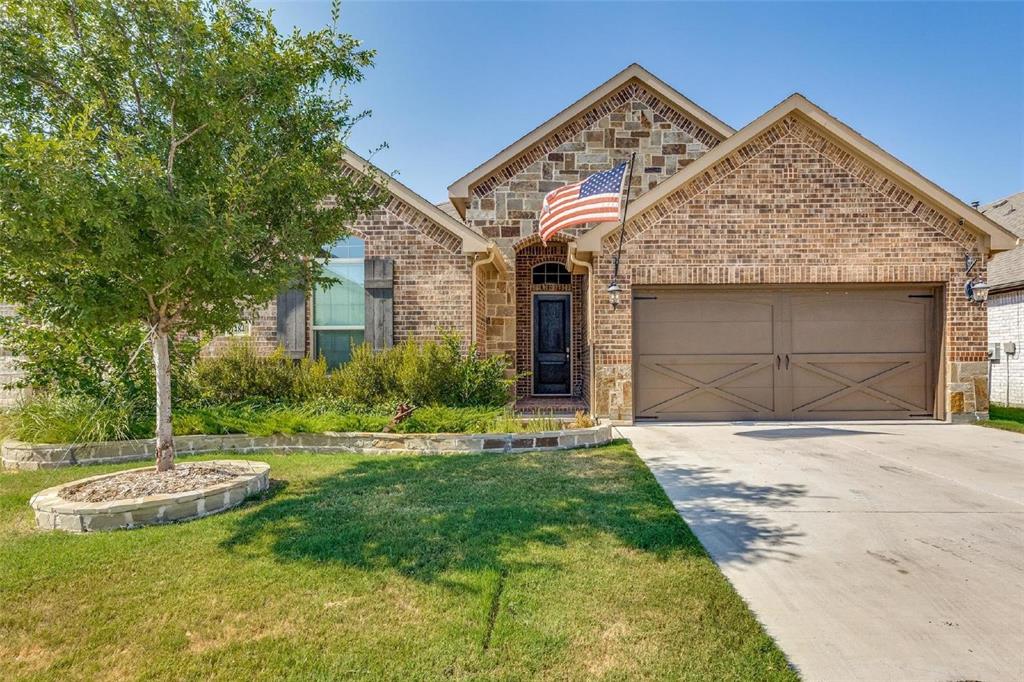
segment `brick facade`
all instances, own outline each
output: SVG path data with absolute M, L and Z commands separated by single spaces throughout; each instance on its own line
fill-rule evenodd
M 590 402 L 595 415 L 624 420 L 633 419 L 631 290 L 638 285 L 930 284 L 943 291 L 942 368 L 945 404 L 936 407 L 956 418 L 985 413 L 988 408 L 986 307 L 965 301 L 963 256 L 970 253 L 980 261 L 971 275 L 985 278 L 986 243 L 952 214 L 947 214 L 845 145 L 843 136 L 809 116 L 790 113 L 721 147 L 725 132 L 711 132 L 677 104 L 670 103 L 638 77 L 578 108 L 575 116 L 474 179 L 457 201 L 467 203 L 464 225 L 493 242 L 504 256 L 504 266 L 473 266 L 495 258 L 495 252 L 464 254 L 462 239 L 481 242 L 458 225 L 441 220 L 408 191 L 391 194 L 386 206 L 354 223 L 352 232 L 366 241 L 366 255 L 394 258 L 394 340 L 436 338 L 440 330 L 453 330 L 485 352 L 507 354 L 520 374 L 532 370 L 532 295 L 543 290 L 572 293 L 572 394 Z M 618 234 L 606 237 L 590 266 L 575 267 L 569 284 L 533 286 L 532 267 L 543 262 L 567 263 L 569 243 L 587 230 L 569 229 L 545 247 L 535 237 L 544 194 L 637 155 L 632 190 L 634 200 L 712 152 L 715 157 L 736 144 L 736 148 L 707 166 L 627 225 L 620 275 L 624 304 L 613 311 L 606 296 Z M 275 303 L 255 312 L 250 334 L 262 352 L 277 347 Z M 1005 325 L 1020 343 L 1021 304 L 1004 306 L 995 295 L 990 306 L 994 333 Z M 516 386 L 519 397 L 531 394 L 532 379 L 523 377 Z M 215 353 L 225 341 L 220 337 L 207 350 Z M 6 365 L 0 355 L 0 379 Z
M 9 387 L 9 385 L 21 379 L 22 375 L 18 368 L 17 360 L 10 351 L 0 347 L 0 409 L 14 406 L 21 395 L 20 391 Z M 13 306 L 0 303 L 0 316 L 13 315 L 15 311 Z
M 994 292 L 988 298 L 988 313 L 989 339 L 991 344 L 999 344 L 999 349 L 993 355 L 991 370 L 991 399 L 993 403 L 1020 407 L 1024 407 L 1024 288 L 1011 291 Z M 1013 354 L 1006 354 L 1005 344 L 1009 342 L 1015 344 L 1017 351 Z
M 620 275 L 625 304 L 614 311 L 604 297 L 598 297 L 595 313 L 595 413 L 619 419 L 632 420 L 631 311 L 628 303 L 633 285 L 693 284 L 930 283 L 945 285 L 945 320 L 943 344 L 946 360 L 946 409 L 952 413 L 987 412 L 985 307 L 968 303 L 963 294 L 965 252 L 978 253 L 978 239 L 952 219 L 925 206 L 916 196 L 848 153 L 814 127 L 790 116 L 763 132 L 664 199 L 657 209 L 628 223 Z M 603 291 L 610 279 L 617 233 L 605 238 L 602 253 L 595 258 L 596 291 Z M 984 277 L 983 263 L 973 273 Z
M 461 253 L 462 240 L 398 198 L 392 197 L 385 206 L 359 219 L 350 228 L 352 234 L 365 240 L 365 257 L 386 257 L 394 260 L 394 342 L 410 339 L 438 339 L 443 330 L 458 333 L 466 344 L 474 341 L 473 322 L 474 292 L 472 282 L 473 256 Z M 277 346 L 276 301 L 255 312 L 249 335 L 260 352 L 269 353 Z M 230 340 L 231 336 L 221 336 L 213 340 L 204 352 L 213 355 Z M 307 305 L 307 354 L 312 354 L 311 300 Z M 477 328 L 484 328 L 481 319 Z

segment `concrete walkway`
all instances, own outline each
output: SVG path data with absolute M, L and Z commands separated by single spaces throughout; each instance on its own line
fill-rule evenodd
M 872 423 L 814 424 L 763 423 L 716 425 L 650 425 L 622 427 L 691 528 L 806 680 L 880 681 L 1024 680 L 1024 436 L 969 425 Z

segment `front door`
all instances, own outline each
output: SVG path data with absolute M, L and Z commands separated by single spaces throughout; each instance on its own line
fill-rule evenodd
M 534 393 L 541 395 L 566 395 L 570 393 L 571 365 L 570 294 L 539 294 L 534 297 L 533 345 L 534 351 L 533 374 Z

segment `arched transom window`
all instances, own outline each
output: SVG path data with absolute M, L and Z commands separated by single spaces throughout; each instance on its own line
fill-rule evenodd
M 571 280 L 571 276 L 569 272 L 563 264 L 555 262 L 547 262 L 536 265 L 532 270 L 532 280 L 533 284 L 569 284 Z

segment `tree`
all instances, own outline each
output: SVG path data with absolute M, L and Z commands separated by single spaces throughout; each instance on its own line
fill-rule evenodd
M 269 16 L 237 0 L 0 0 L 0 189 L 0 298 L 23 307 L 49 324 L 94 329 L 136 322 L 149 332 L 156 380 L 156 469 L 173 468 L 169 337 L 227 330 L 241 319 L 242 311 L 265 303 L 287 284 L 321 277 L 324 247 L 347 234 L 345 226 L 380 203 L 379 179 L 366 172 L 353 173 L 342 164 L 346 135 L 363 114 L 353 113 L 343 88 L 362 78 L 374 55 L 338 29 L 338 4 L 333 5 L 334 26 L 309 33 L 279 34 Z

